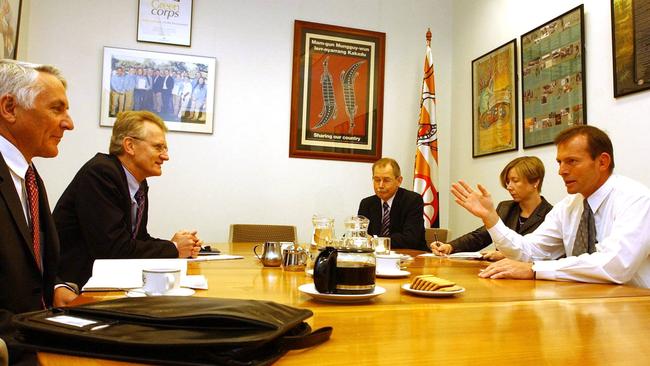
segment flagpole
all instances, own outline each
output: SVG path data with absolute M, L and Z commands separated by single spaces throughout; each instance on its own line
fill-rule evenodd
M 418 129 L 414 173 L 414 191 L 422 195 L 424 207 L 423 217 L 425 227 L 439 227 L 439 205 L 438 182 L 438 127 L 435 114 L 436 101 L 433 62 L 430 44 L 432 35 L 429 27 L 426 33 L 426 48 L 420 102 L 420 113 L 418 121 Z

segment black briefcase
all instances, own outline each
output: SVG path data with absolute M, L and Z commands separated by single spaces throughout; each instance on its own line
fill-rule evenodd
M 268 301 L 191 297 L 169 297 L 124 298 L 69 307 L 57 308 L 15 315 L 13 320 L 17 329 L 16 346 L 31 350 L 54 352 L 76 355 L 164 365 L 269 365 L 291 350 L 314 346 L 328 340 L 332 331 L 332 327 L 325 327 L 313 332 L 304 320 L 314 315 L 310 310 L 296 308 Z

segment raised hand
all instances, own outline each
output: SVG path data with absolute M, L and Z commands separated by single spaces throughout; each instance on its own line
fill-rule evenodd
M 478 190 L 475 190 L 463 180 L 460 180 L 456 183 L 452 184 L 451 192 L 455 197 L 456 202 L 474 215 L 482 219 L 487 228 L 494 226 L 498 222 L 499 218 L 494 208 L 493 201 L 490 194 L 485 187 L 480 184 L 477 185 Z

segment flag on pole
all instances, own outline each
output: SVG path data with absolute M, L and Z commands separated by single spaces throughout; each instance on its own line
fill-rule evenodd
M 422 195 L 424 203 L 424 227 L 439 227 L 438 160 L 438 145 L 437 124 L 435 114 L 436 101 L 435 96 L 434 70 L 430 45 L 431 33 L 429 28 L 426 35 L 427 43 L 424 67 L 424 73 L 420 101 L 420 107 L 414 175 L 414 191 Z

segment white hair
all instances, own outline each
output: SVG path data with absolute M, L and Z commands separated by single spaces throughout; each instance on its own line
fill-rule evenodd
M 59 70 L 55 66 L 29 63 L 7 59 L 0 59 L 0 97 L 9 94 L 14 96 L 21 107 L 26 109 L 33 108 L 34 100 L 42 90 L 42 85 L 36 81 L 40 71 L 54 76 L 63 84 L 64 88 L 67 87 L 67 83 Z

